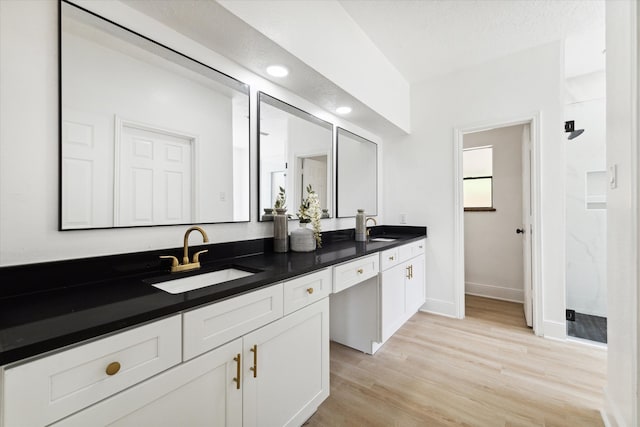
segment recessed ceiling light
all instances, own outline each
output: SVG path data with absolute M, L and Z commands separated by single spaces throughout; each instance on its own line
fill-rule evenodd
M 266 70 L 269 75 L 276 77 L 284 77 L 288 75 L 289 74 L 289 70 L 285 67 L 280 65 L 270 65 L 272 66 L 268 66 Z
M 349 114 L 352 110 L 352 108 L 347 106 L 343 106 L 336 108 L 336 113 L 343 115 Z

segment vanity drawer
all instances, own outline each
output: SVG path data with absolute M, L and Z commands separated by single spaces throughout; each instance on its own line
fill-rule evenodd
M 330 269 L 325 269 L 318 272 L 295 278 L 284 283 L 284 316 L 303 307 L 328 296 L 332 292 L 331 273 Z
M 283 284 L 279 283 L 262 289 L 183 313 L 183 359 L 187 360 L 206 352 L 275 320 L 283 317 Z
M 26 426 L 47 425 L 144 380 L 181 362 L 181 318 L 177 315 L 172 317 L 142 326 L 7 369 L 4 373 L 4 426 Z
M 394 248 L 390 249 L 380 252 L 380 267 L 381 271 L 386 270 L 396 265 L 400 262 L 399 259 L 399 248 Z
M 379 254 L 372 254 L 334 267 L 333 293 L 336 293 L 348 288 L 377 275 L 379 271 Z
M 414 242 L 398 247 L 399 255 L 399 261 L 402 262 L 406 261 L 416 256 L 424 254 L 425 249 L 425 240 L 424 239 Z

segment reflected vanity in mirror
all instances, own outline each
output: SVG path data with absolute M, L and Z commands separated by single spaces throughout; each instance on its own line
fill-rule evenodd
M 250 220 L 249 203 L 249 86 L 205 65 L 69 3 L 60 3 L 60 83 L 60 230 L 202 223 L 243 222 Z
M 301 201 L 306 195 L 306 187 L 310 184 L 319 197 L 321 206 L 331 217 L 333 196 L 332 186 L 333 142 L 333 125 L 297 108 L 283 102 L 259 91 L 259 139 L 259 217 L 264 220 L 265 209 L 273 208 L 280 186 L 286 191 L 288 213 L 294 218 Z
M 337 201 L 337 217 L 355 217 L 358 209 L 364 209 L 367 215 L 377 215 L 377 144 L 339 127 L 337 127 L 337 153 L 336 157 L 337 169 L 336 183 Z

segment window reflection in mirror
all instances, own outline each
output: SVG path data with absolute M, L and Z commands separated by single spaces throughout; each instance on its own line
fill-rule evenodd
M 259 92 L 259 217 L 264 220 L 265 209 L 273 208 L 280 186 L 286 190 L 288 214 L 295 216 L 302 199 L 306 197 L 305 188 L 310 184 L 319 196 L 321 205 L 331 216 L 333 196 L 332 187 L 333 125 L 264 93 Z
M 61 2 L 61 83 L 61 176 L 60 181 L 61 229 L 102 228 L 158 225 L 249 221 L 249 90 L 248 86 L 211 68 L 75 6 Z
M 377 215 L 377 144 L 339 127 L 337 131 L 337 175 L 336 179 L 337 189 L 337 217 L 354 217 L 359 209 L 364 209 L 367 215 Z

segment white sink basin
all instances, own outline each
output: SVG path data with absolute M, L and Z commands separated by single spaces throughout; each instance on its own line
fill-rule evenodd
M 371 238 L 370 241 L 373 242 L 391 242 L 397 240 L 396 238 L 376 237 L 378 238 Z
M 152 286 L 172 294 L 176 294 L 214 285 L 241 278 L 250 276 L 256 273 L 249 272 L 234 268 L 227 268 L 229 269 L 220 270 L 208 273 L 192 276 L 174 279 L 154 284 Z

